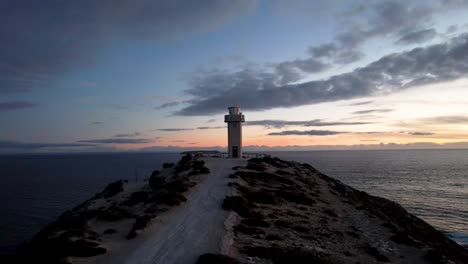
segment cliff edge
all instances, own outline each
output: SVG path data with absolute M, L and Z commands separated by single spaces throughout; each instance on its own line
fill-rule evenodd
M 7 259 L 7 263 L 196 263 L 422 263 L 468 263 L 468 251 L 419 218 L 409 213 L 397 203 L 359 191 L 321 173 L 309 165 L 269 157 L 244 160 L 196 157 L 187 154 L 176 164 L 164 164 L 162 171 L 156 171 L 145 181 L 134 183 L 122 181 L 114 182 L 89 200 L 62 215 L 36 235 L 18 254 Z

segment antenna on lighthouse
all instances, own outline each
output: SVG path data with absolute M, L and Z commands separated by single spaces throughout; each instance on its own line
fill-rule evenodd
M 240 106 L 233 106 L 229 107 L 228 106 L 229 114 L 225 116 L 225 122 L 228 123 L 228 154 L 229 158 L 242 158 L 242 122 L 245 122 L 244 116 L 240 111 Z

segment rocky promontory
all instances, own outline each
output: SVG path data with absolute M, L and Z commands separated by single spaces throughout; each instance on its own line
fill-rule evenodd
M 222 208 L 235 212 L 237 216 L 237 220 L 232 229 L 234 234 L 233 255 L 237 257 L 234 263 L 456 263 L 468 263 L 468 251 L 419 218 L 409 213 L 397 203 L 359 191 L 321 173 L 308 164 L 301 164 L 268 157 L 261 159 L 251 159 L 246 167 L 237 167 L 231 177 L 234 181 L 230 184 L 235 190 L 235 195 L 226 197 Z M 216 258 L 212 254 L 201 259 Z
M 42 230 L 14 256 L 7 260 L 13 263 L 275 263 L 468 263 L 468 251 L 419 218 L 409 213 L 397 203 L 359 191 L 323 174 L 308 164 L 286 161 L 270 157 L 239 160 L 186 155 L 176 164 L 165 164 L 161 170 L 155 170 L 147 180 L 136 183 L 118 181 L 110 184 L 101 192 L 61 216 Z

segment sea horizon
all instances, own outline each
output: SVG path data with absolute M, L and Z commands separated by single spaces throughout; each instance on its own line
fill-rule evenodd
M 448 234 L 460 243 L 468 243 L 468 228 L 463 226 L 464 221 L 468 220 L 468 212 L 462 211 L 468 203 L 468 195 L 464 189 L 468 184 L 468 178 L 464 172 L 467 165 L 462 156 L 468 155 L 468 150 L 459 150 L 453 149 L 435 150 L 408 150 L 400 151 L 390 150 L 294 151 L 285 151 L 270 153 L 283 159 L 308 163 L 329 176 L 342 181 L 357 189 L 399 202 L 410 211 Z M 28 239 L 36 232 L 64 211 L 73 207 L 92 196 L 110 182 L 119 179 L 142 180 L 154 170 L 159 169 L 164 162 L 176 162 L 180 157 L 180 153 L 175 152 L 163 153 L 133 152 L 108 152 L 104 153 L 69 153 L 63 154 L 55 153 L 0 155 L 0 169 L 5 189 L 0 196 L 2 201 L 9 201 L 8 205 L 2 202 L 2 210 L 5 214 L 2 233 L 7 232 L 10 241 L 22 242 Z M 437 175 L 444 175 L 453 185 L 448 186 L 445 180 L 441 180 Z M 443 209 L 450 205 L 453 211 L 449 214 Z M 25 229 L 22 225 L 31 226 L 31 221 L 35 223 L 33 228 Z M 6 246 L 7 241 L 2 241 L 4 247 L 11 250 L 12 245 Z M 4 173 L 8 166 L 11 176 Z M 438 195 L 433 197 L 427 195 L 426 192 Z M 427 190 L 422 192 L 418 184 Z M 415 151 L 425 155 L 414 155 Z M 41 192 L 34 193 L 35 188 Z M 20 232 L 14 235 L 10 232 Z M 19 186 L 24 189 L 18 191 Z

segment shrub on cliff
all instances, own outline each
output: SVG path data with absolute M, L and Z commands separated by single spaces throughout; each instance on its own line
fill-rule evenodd
M 209 254 L 204 254 L 199 257 L 196 263 L 197 264 L 239 264 L 239 261 L 231 257 L 225 255 L 208 253 Z
M 178 162 L 176 167 L 175 168 L 175 172 L 178 173 L 179 173 L 183 171 L 187 170 L 191 168 L 191 162 L 193 158 L 192 156 L 193 155 L 187 154 L 186 155 L 182 157 L 180 161 Z
M 161 166 L 165 169 L 168 168 L 172 168 L 174 165 L 174 163 L 165 163 Z
M 126 237 L 127 239 L 131 239 L 137 236 L 137 231 L 140 230 L 144 229 L 146 227 L 153 217 L 152 217 L 149 215 L 144 215 L 136 218 L 131 230 L 127 236 Z
M 104 198 L 108 198 L 114 196 L 118 193 L 122 192 L 123 190 L 123 182 L 122 180 L 118 180 L 118 181 L 108 184 L 105 189 L 101 192 L 101 194 Z
M 166 180 L 162 177 L 158 176 L 160 174 L 154 174 L 156 175 L 151 175 L 151 177 L 149 179 L 149 186 L 154 189 L 156 189 L 160 188 L 164 185 L 165 181 Z
M 148 198 L 148 193 L 147 193 L 143 191 L 136 191 L 138 192 L 133 192 L 129 198 L 125 203 L 125 204 L 131 206 L 140 203 L 145 202 Z

